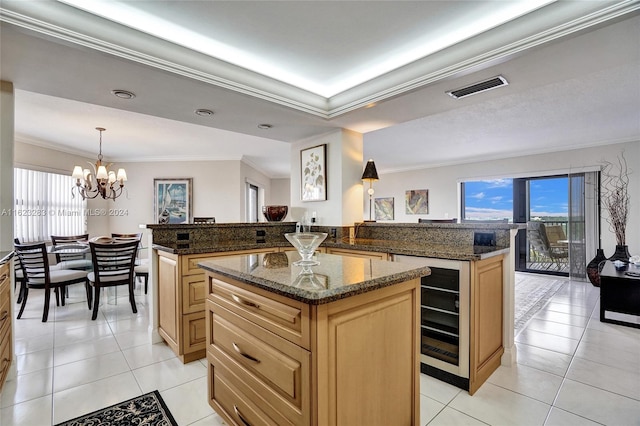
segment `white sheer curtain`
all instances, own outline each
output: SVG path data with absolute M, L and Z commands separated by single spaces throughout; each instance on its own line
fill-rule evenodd
M 598 172 L 587 172 L 583 173 L 569 174 L 569 221 L 568 226 L 570 278 L 574 280 L 586 280 L 586 265 L 595 254 L 599 244 L 599 240 L 598 189 Z
M 86 209 L 87 203 L 78 195 L 72 196 L 71 190 L 76 183 L 71 176 L 24 169 L 14 168 L 14 194 L 15 198 L 13 215 L 14 219 L 14 237 L 19 238 L 21 242 L 48 241 L 51 235 L 78 235 L 86 232 Z

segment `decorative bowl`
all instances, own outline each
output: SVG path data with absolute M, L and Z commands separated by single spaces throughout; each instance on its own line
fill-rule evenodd
M 288 212 L 288 206 L 284 205 L 271 205 L 267 206 L 263 206 L 262 211 L 267 221 L 272 222 L 282 221 L 286 216 Z
M 315 251 L 318 247 L 327 237 L 327 233 L 309 232 L 299 232 L 297 233 L 284 233 L 285 237 L 297 250 L 302 258 L 303 259 L 292 264 L 296 266 L 311 266 L 318 265 L 319 262 L 311 259 Z

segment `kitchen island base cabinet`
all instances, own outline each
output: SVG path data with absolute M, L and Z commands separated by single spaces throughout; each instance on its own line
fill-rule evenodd
M 207 292 L 203 270 L 197 266 L 198 262 L 215 257 L 230 256 L 249 253 L 272 252 L 278 249 L 259 249 L 261 250 L 239 251 L 185 255 L 179 255 L 158 250 L 158 307 L 159 325 L 158 332 L 168 345 L 184 363 L 204 358 L 206 341 L 205 312 L 205 303 Z
M 207 358 L 209 366 L 209 403 L 229 425 L 382 425 L 419 425 L 419 280 L 415 279 L 320 305 L 311 305 L 257 288 L 207 270 L 209 289 L 207 304 Z

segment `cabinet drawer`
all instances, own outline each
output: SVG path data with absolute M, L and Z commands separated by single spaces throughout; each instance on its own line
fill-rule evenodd
M 211 346 L 206 349 L 214 353 L 222 352 L 226 355 L 218 358 L 230 358 L 273 388 L 292 404 L 300 409 L 304 390 L 308 383 L 309 372 L 309 352 L 298 346 L 255 325 L 217 305 L 210 303 L 209 308 L 211 337 L 209 336 Z
M 206 332 L 205 313 L 204 310 L 202 312 L 187 314 L 182 317 L 183 325 L 182 323 L 184 333 L 183 338 L 184 345 L 183 350 L 183 354 L 187 354 L 195 351 L 204 350 L 206 346 Z
M 11 310 L 10 289 L 8 286 L 0 285 L 0 337 L 5 335 L 11 327 Z
M 203 271 L 199 274 L 182 277 L 182 309 L 183 313 L 191 313 L 204 312 L 206 296 L 207 293 L 205 283 L 205 275 Z
M 223 412 L 239 425 L 244 426 L 248 424 L 252 426 L 275 424 L 281 426 L 308 425 L 310 422 L 303 423 L 299 417 L 291 421 L 269 403 L 273 396 L 273 391 L 261 382 L 257 385 L 245 380 L 249 376 L 236 374 L 237 370 L 228 369 L 228 362 L 221 361 L 209 351 L 207 355 L 210 389 L 210 404 L 214 409 L 218 407 L 222 408 Z
M 10 332 L 7 333 L 0 336 L 1 340 L 0 341 L 0 388 L 1 390 L 9 370 L 11 365 L 12 355 L 12 341 Z
M 208 274 L 209 299 L 252 323 L 257 324 L 283 338 L 308 350 L 310 349 L 310 333 L 309 306 L 301 302 L 273 294 L 226 277 L 224 278 L 227 282 L 222 281 L 213 273 Z

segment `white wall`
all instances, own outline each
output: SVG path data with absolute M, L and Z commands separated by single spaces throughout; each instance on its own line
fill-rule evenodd
M 0 217 L 0 251 L 9 251 L 13 249 L 13 224 L 12 215 L 5 213 L 13 210 L 13 196 L 14 178 L 12 165 L 14 154 L 14 97 L 13 84 L 5 81 L 0 81 L 0 193 L 3 195 L 0 198 L 0 211 L 4 212 Z
M 267 196 L 266 202 L 270 204 L 271 182 L 269 178 L 241 161 L 196 161 L 191 162 L 119 162 L 113 166 L 126 168 L 128 179 L 125 186 L 126 193 L 114 201 L 98 199 L 89 201 L 88 209 L 106 209 L 106 216 L 89 216 L 87 223 L 88 231 L 91 236 L 106 235 L 112 232 L 131 233 L 140 231 L 139 224 L 154 223 L 153 202 L 154 178 L 193 178 L 193 216 L 215 216 L 218 223 L 245 222 L 244 210 L 246 201 L 245 184 L 247 180 L 258 184 Z M 15 166 L 20 167 L 69 175 L 75 164 L 83 164 L 94 159 L 80 157 L 26 143 L 15 143 Z
M 332 226 L 348 225 L 361 220 L 362 181 L 360 180 L 363 165 L 362 158 L 362 134 L 344 129 L 340 129 L 330 133 L 293 144 L 291 152 L 291 175 L 290 188 L 291 196 L 289 220 L 298 222 L 306 212 L 310 214 L 316 211 L 317 225 Z M 301 201 L 301 169 L 300 150 L 315 146 L 327 144 L 326 159 L 327 174 L 326 178 L 327 190 L 327 200 L 323 201 L 305 202 Z
M 640 254 L 640 209 L 640 141 L 627 143 L 608 145 L 577 150 L 564 151 L 530 156 L 456 165 L 403 172 L 383 174 L 379 171 L 380 180 L 374 183 L 375 193 L 374 197 L 394 197 L 395 222 L 417 222 L 419 217 L 437 218 L 452 217 L 460 218 L 459 205 L 458 182 L 465 180 L 483 178 L 537 176 L 560 172 L 579 171 L 586 167 L 599 167 L 603 160 L 614 161 L 623 150 L 631 172 L 629 190 L 631 199 L 629 221 L 627 231 L 627 243 L 632 254 Z M 414 189 L 429 189 L 429 215 L 409 215 L 405 213 L 405 191 Z M 606 212 L 602 212 L 603 217 L 601 226 L 602 246 L 608 256 L 612 255 L 615 248 L 615 237 L 608 228 L 608 224 L 605 220 Z M 365 195 L 365 217 L 368 213 L 368 199 Z M 385 162 L 378 160 L 377 165 Z

